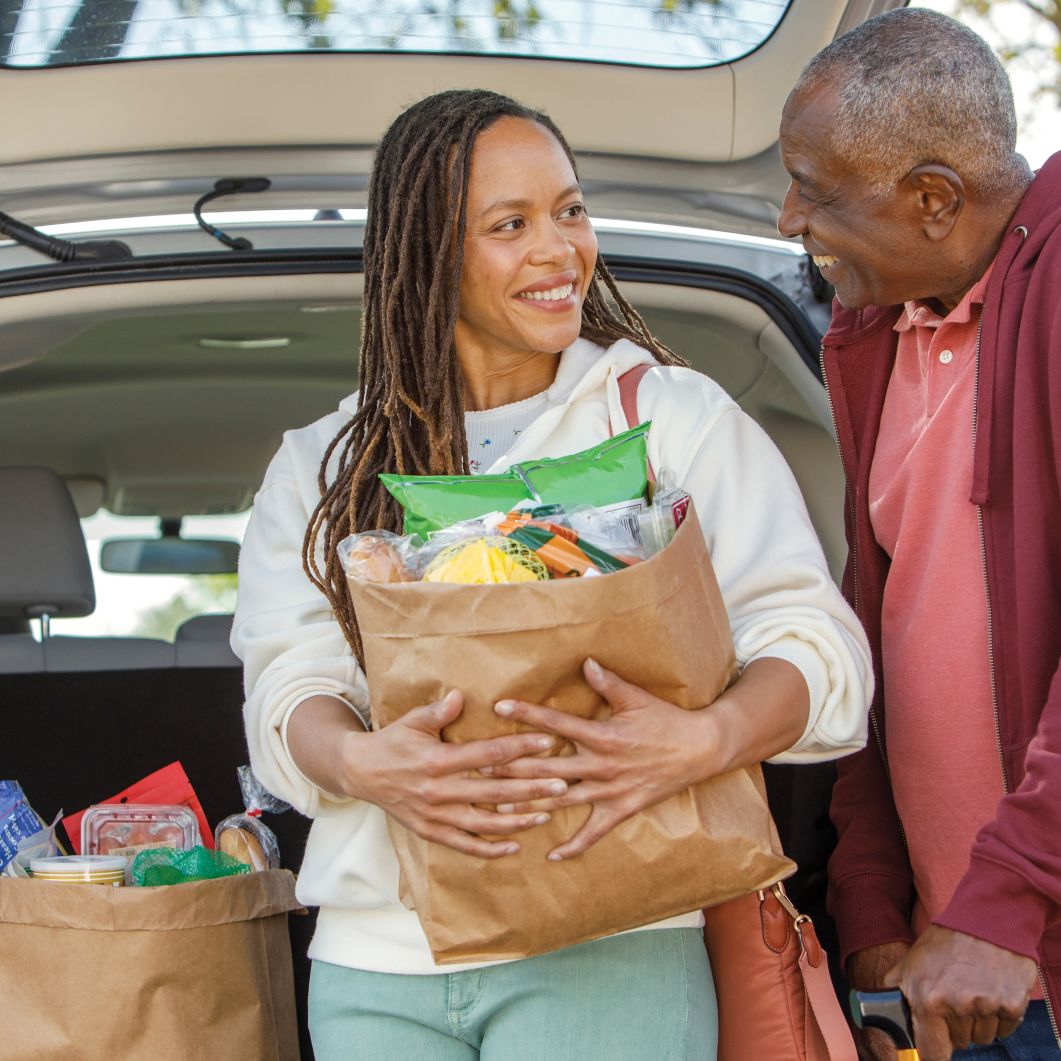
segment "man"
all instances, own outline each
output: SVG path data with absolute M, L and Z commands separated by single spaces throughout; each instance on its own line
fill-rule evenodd
M 863 990 L 899 986 L 910 1001 L 921 1058 L 1061 1058 L 1055 1020 L 1061 1001 L 1061 244 L 1061 153 L 1033 176 L 1015 149 L 1016 123 L 1010 85 L 982 39 L 944 15 L 901 9 L 871 20 L 834 42 L 811 61 L 786 103 L 779 142 L 791 183 L 778 224 L 783 236 L 800 238 L 838 296 L 822 357 L 848 484 L 847 527 L 850 551 L 844 586 L 874 646 L 878 688 L 868 748 L 841 762 L 831 809 L 840 839 L 830 866 L 830 901 L 850 982 Z M 895 1054 L 875 1039 L 863 1045 L 877 1058 Z

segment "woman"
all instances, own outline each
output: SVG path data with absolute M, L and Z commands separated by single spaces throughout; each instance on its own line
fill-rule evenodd
M 388 813 L 422 837 L 485 860 L 508 857 L 520 848 L 511 837 L 544 822 L 555 805 L 593 804 L 587 825 L 548 857 L 574 858 L 625 818 L 706 777 L 770 757 L 798 762 L 834 757 L 862 746 L 870 678 L 864 636 L 833 585 L 792 476 L 766 437 L 715 384 L 691 370 L 652 337 L 600 262 L 569 149 L 551 120 L 493 92 L 453 91 L 430 97 L 401 114 L 383 138 L 373 171 L 365 239 L 365 291 L 359 396 L 316 424 L 287 434 L 259 492 L 243 549 L 233 645 L 246 663 L 248 737 L 253 767 L 266 786 L 315 819 L 299 879 L 300 898 L 322 908 L 311 954 L 310 1025 L 318 1058 L 660 1058 L 713 1057 L 716 1032 L 712 988 L 697 912 L 548 955 L 486 966 L 435 966 L 415 915 L 398 902 L 398 867 L 385 827 Z M 537 705 L 503 700 L 495 710 L 528 723 L 534 731 L 461 746 L 440 742 L 439 731 L 462 711 L 459 689 L 372 733 L 358 633 L 335 548 L 349 532 L 400 525 L 398 508 L 378 483 L 379 472 L 448 473 L 502 470 L 515 460 L 572 453 L 604 439 L 619 418 L 618 376 L 644 362 L 656 366 L 639 383 L 639 416 L 653 422 L 648 451 L 654 467 L 672 469 L 696 502 L 733 627 L 742 676 L 720 699 L 698 711 L 682 711 L 586 661 L 585 680 L 613 705 L 613 718 L 600 722 L 562 718 Z M 578 753 L 562 759 L 537 756 L 562 736 L 574 741 Z

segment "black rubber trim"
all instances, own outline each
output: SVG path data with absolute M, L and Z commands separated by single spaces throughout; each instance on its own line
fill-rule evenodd
M 193 279 L 220 279 L 236 276 L 292 275 L 318 273 L 355 274 L 363 271 L 363 255 L 360 248 L 329 250 L 244 252 L 229 254 L 210 253 L 182 256 L 163 255 L 124 260 L 71 263 L 13 270 L 0 275 L 0 298 L 27 295 L 70 288 L 139 282 Z M 607 255 L 608 267 L 619 281 L 676 285 L 725 293 L 744 298 L 759 306 L 774 320 L 816 378 L 821 381 L 819 354 L 821 336 L 802 310 L 788 296 L 754 274 L 738 269 L 692 262 L 668 261 L 629 255 Z
M 619 281 L 667 284 L 721 292 L 744 298 L 759 306 L 774 320 L 818 381 L 823 383 L 819 358 L 821 335 L 801 308 L 784 293 L 752 273 L 729 267 L 677 261 L 664 262 L 627 255 L 608 255 L 608 268 Z
M 0 273 L 0 298 L 80 287 L 152 281 L 223 278 L 232 276 L 295 275 L 309 273 L 360 273 L 363 269 L 363 255 L 360 248 L 331 250 L 242 252 L 181 255 L 178 259 L 171 255 L 145 256 L 129 260 L 75 263 L 56 266 L 31 267 Z

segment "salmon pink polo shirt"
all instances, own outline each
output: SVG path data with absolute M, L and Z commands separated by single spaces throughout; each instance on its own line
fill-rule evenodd
M 923 303 L 909 302 L 896 325 L 898 349 L 886 396 L 869 482 L 871 519 L 875 537 L 892 560 L 883 597 L 882 644 L 888 761 L 896 807 L 906 835 L 917 895 L 911 926 L 918 934 L 943 910 L 968 866 L 977 830 L 993 818 L 1004 789 L 990 684 L 986 587 L 976 506 L 971 503 L 976 344 L 989 270 L 945 318 Z

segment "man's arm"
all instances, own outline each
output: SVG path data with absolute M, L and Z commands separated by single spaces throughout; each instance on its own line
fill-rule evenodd
M 872 738 L 865 749 L 838 762 L 838 774 L 829 811 L 838 833 L 838 842 L 829 864 L 829 910 L 837 925 L 842 961 L 867 948 L 895 942 L 912 943 L 914 938 L 909 922 L 913 886 L 912 873 L 890 787 L 878 747 Z

